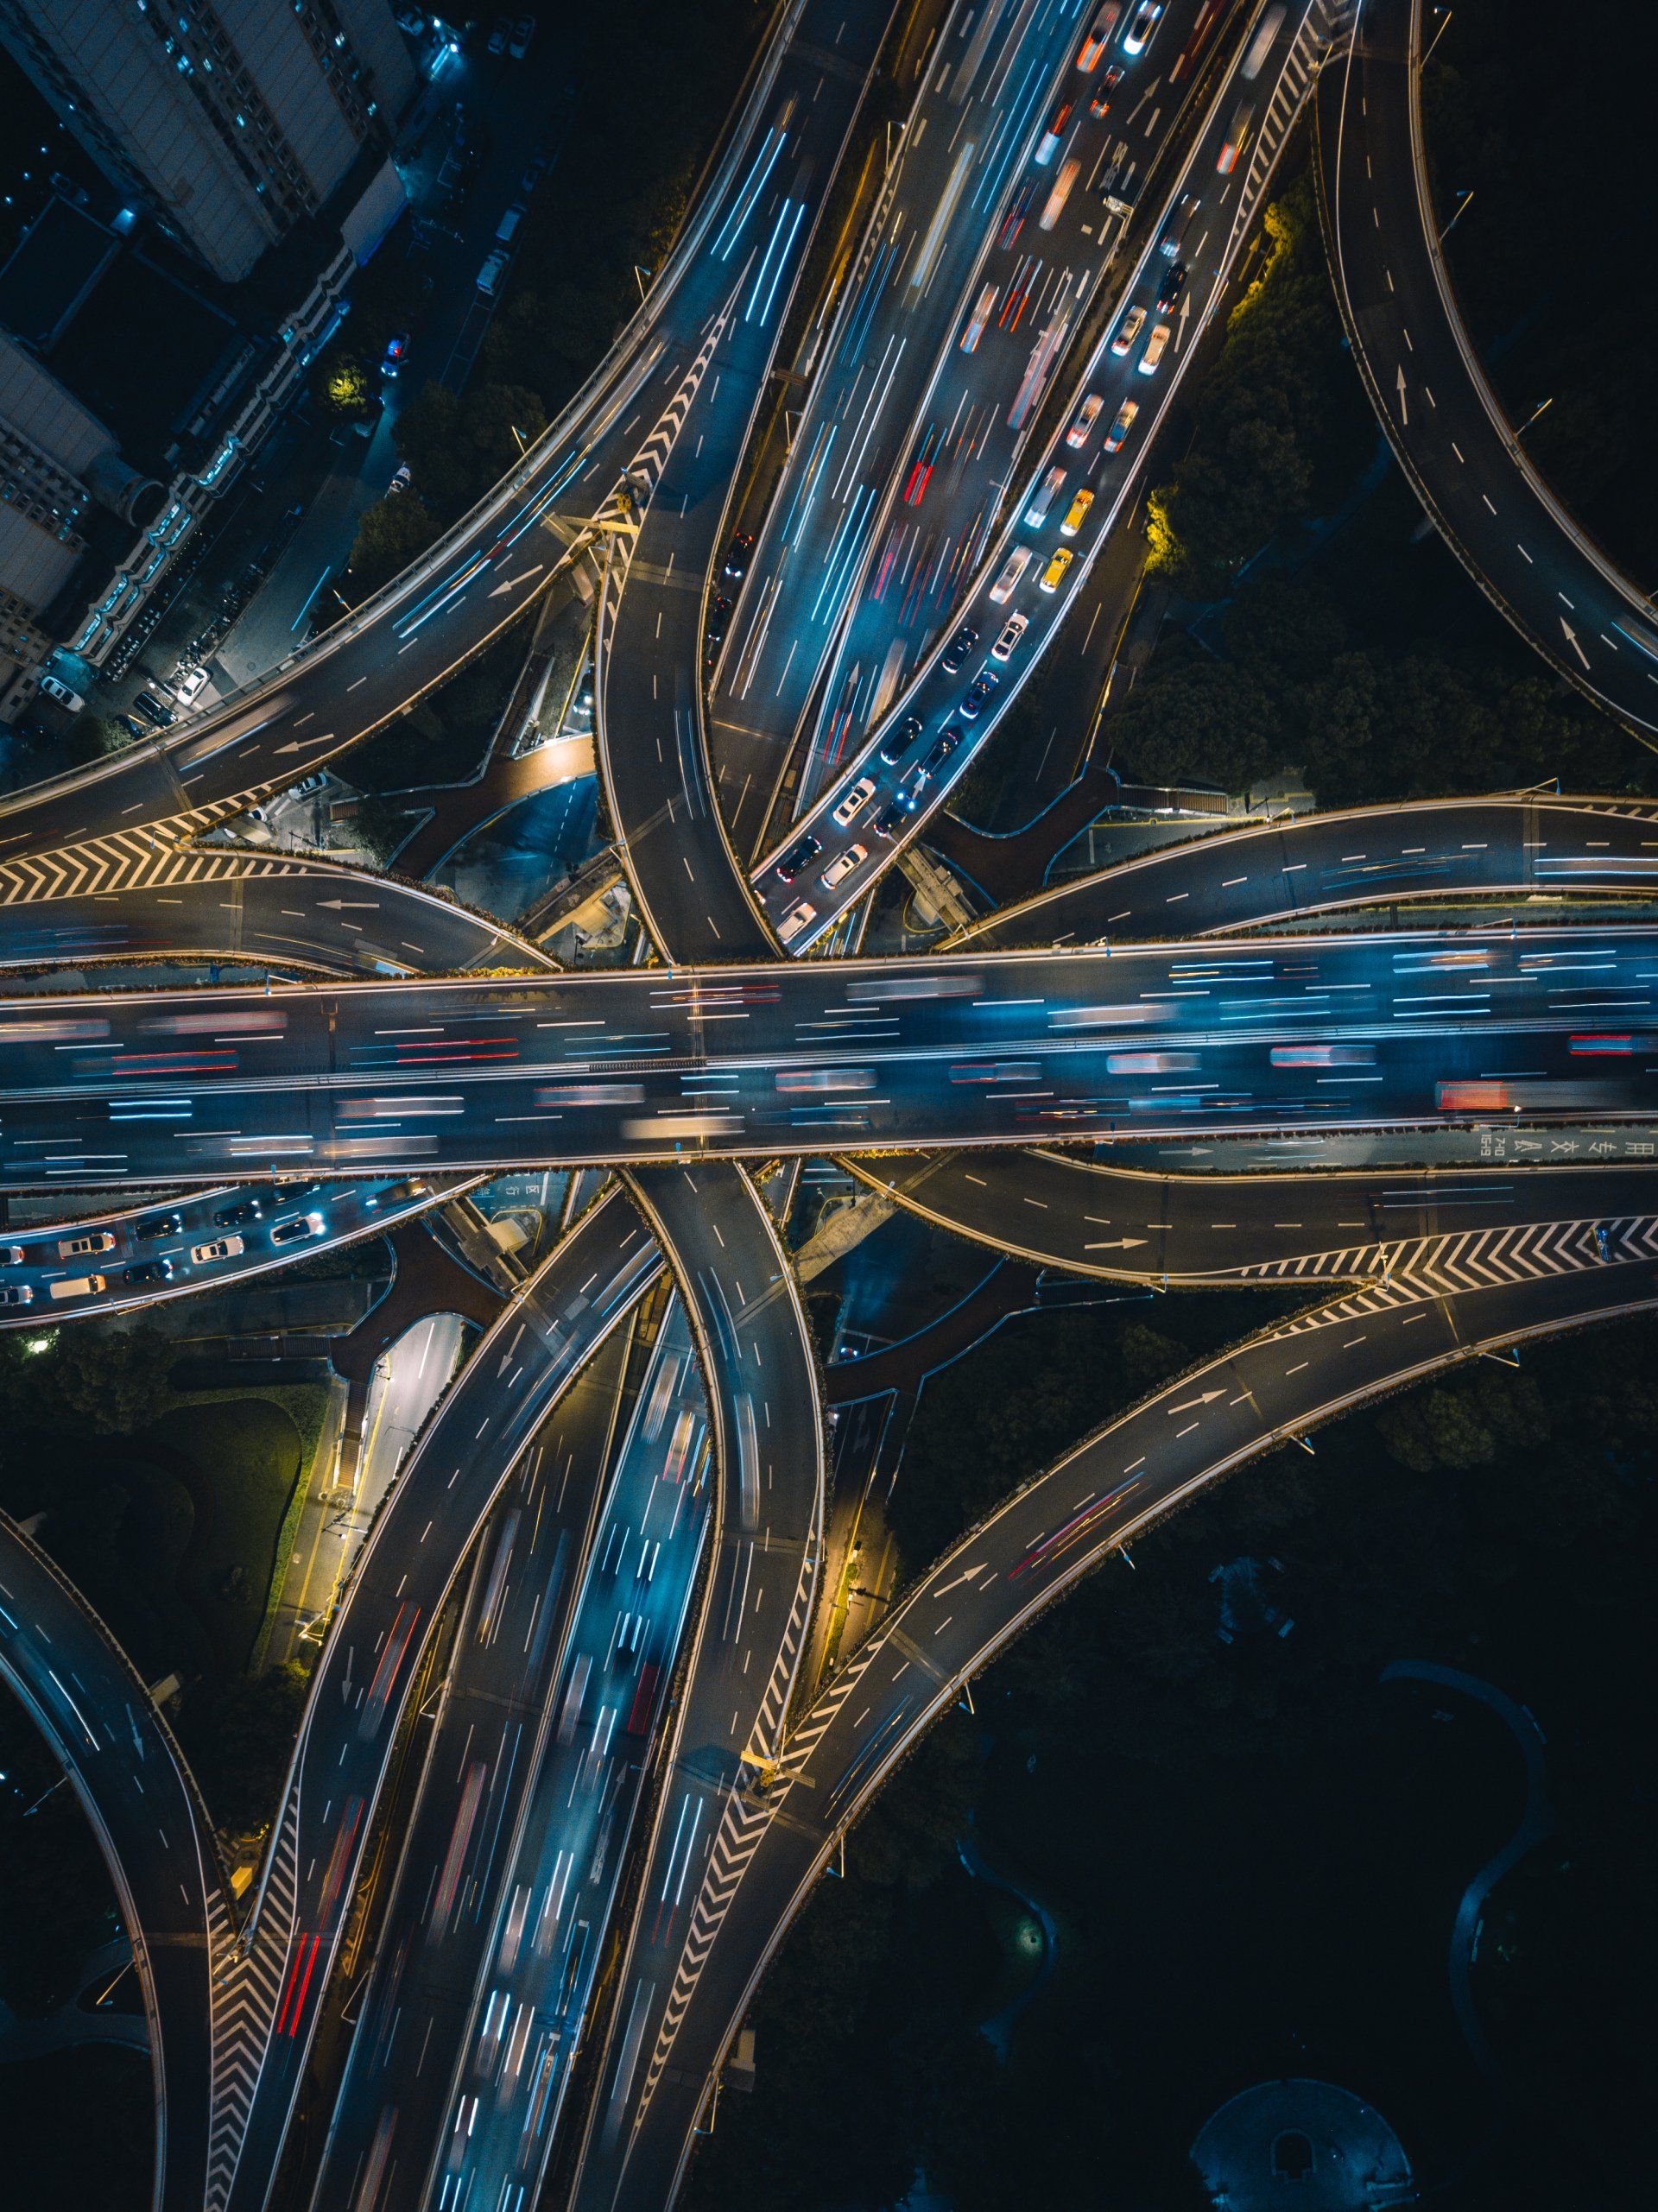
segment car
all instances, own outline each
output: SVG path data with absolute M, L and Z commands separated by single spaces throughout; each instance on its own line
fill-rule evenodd
M 536 28 L 536 19 L 531 15 L 518 18 L 513 29 L 509 49 L 512 59 L 522 60 L 526 58 L 533 43 Z
M 823 872 L 820 880 L 825 888 L 833 890 L 868 859 L 868 848 L 861 844 L 854 843 L 828 864 Z
M 1034 159 L 1037 166 L 1046 167 L 1052 161 L 1072 117 L 1074 103 L 1069 97 L 1060 100 L 1052 112 L 1035 153 Z
M 734 580 L 741 579 L 745 574 L 753 553 L 756 540 L 753 533 L 738 531 L 733 537 L 729 546 L 723 572 L 726 578 Z
M 18 1267 L 25 1264 L 27 1256 L 24 1248 L 19 1245 L 9 1243 L 0 1246 L 0 1266 Z
M 862 808 L 874 794 L 876 787 L 874 779 L 866 775 L 859 778 L 833 810 L 832 819 L 838 827 L 847 828 Z
M 328 1186 L 320 1179 L 294 1182 L 283 1181 L 277 1185 L 272 1196 L 271 1203 L 275 1204 L 289 1204 L 321 1194 Z
M 506 53 L 512 34 L 512 26 L 509 19 L 503 16 L 497 18 L 490 31 L 487 51 L 490 56 L 499 56 Z
M 1091 117 L 1096 120 L 1102 119 L 1109 111 L 1111 95 L 1121 84 L 1126 73 L 1124 66 L 1119 63 L 1109 66 L 1101 79 L 1098 87 L 1091 98 L 1089 110 Z
M 1119 357 L 1126 356 L 1131 349 L 1146 321 L 1146 309 L 1136 305 L 1128 312 L 1111 341 L 1111 352 Z
M 209 680 L 205 668 L 196 667 L 175 672 L 172 686 L 175 696 L 181 705 L 188 705 Z
M 1187 230 L 1201 203 L 1198 196 L 1182 193 L 1159 240 L 1158 250 L 1164 259 L 1173 261 L 1180 258 L 1182 246 Z
M 250 1196 L 216 1211 L 213 1217 L 215 1225 L 241 1227 L 258 1223 L 263 1217 L 263 1201 L 259 1196 Z
M 55 1301 L 74 1297 L 86 1297 L 101 1294 L 107 1289 L 107 1279 L 104 1274 L 94 1273 L 83 1277 L 66 1277 L 52 1281 L 48 1286 L 48 1294 Z
M 970 354 L 974 351 L 982 336 L 990 315 L 994 309 L 999 289 L 998 285 L 993 282 L 986 284 L 982 288 L 960 341 L 960 350 Z
M 1079 489 L 1060 526 L 1060 535 L 1066 537 L 1075 537 L 1093 502 L 1095 495 L 1091 488 L 1085 486 Z
M 999 685 L 999 677 L 988 668 L 982 670 L 962 699 L 959 711 L 965 721 L 972 721 L 978 717 Z
M 874 819 L 870 826 L 874 834 L 884 839 L 890 839 L 902 829 L 908 818 L 908 809 L 899 800 L 894 800 Z
M 1085 444 L 1090 433 L 1103 410 L 1104 398 L 1100 394 L 1092 393 L 1086 396 L 1076 419 L 1066 433 L 1066 442 L 1068 447 L 1079 448 Z
M 816 917 L 817 909 L 809 902 L 802 901 L 788 913 L 779 927 L 778 933 L 781 943 L 787 945 L 801 933 Z
M 1287 9 L 1281 4 L 1275 4 L 1268 9 L 1261 20 L 1259 27 L 1240 67 L 1240 74 L 1247 80 L 1252 80 L 1258 75 L 1284 19 Z
M 1074 559 L 1074 555 L 1070 549 L 1062 547 L 1055 550 L 1040 581 L 1040 589 L 1046 593 L 1053 594 L 1060 588 Z
M 408 332 L 396 332 L 389 338 L 381 360 L 380 371 L 383 377 L 389 380 L 396 378 L 406 362 L 409 344 Z
M 1097 13 L 1076 56 L 1075 66 L 1079 71 L 1092 74 L 1109 45 L 1121 16 L 1121 6 L 1113 3 L 1102 7 Z
M 1131 401 L 1123 402 L 1105 437 L 1103 451 L 1112 454 L 1121 449 L 1138 413 L 1137 403 Z
M 1062 164 L 1039 219 L 1038 228 L 1044 231 L 1050 231 L 1055 227 L 1081 169 L 1081 161 L 1073 158 Z
M 952 674 L 958 673 L 978 644 L 979 634 L 977 629 L 966 623 L 959 629 L 941 656 L 940 665 L 946 673 Z
M 324 1221 L 320 1213 L 313 1211 L 274 1224 L 270 1230 L 270 1241 L 273 1247 L 280 1248 L 321 1235 L 324 1229 Z
M 365 1210 L 408 1204 L 427 1194 L 429 1186 L 423 1179 L 417 1178 L 405 1178 L 379 1192 L 370 1191 L 363 1200 Z
M 128 732 L 129 736 L 136 741 L 146 741 L 151 735 L 149 729 L 131 713 L 119 714 L 115 718 L 117 724 Z
M 928 774 L 935 774 L 959 746 L 963 738 L 963 732 L 953 725 L 949 725 L 943 730 L 926 757 L 923 765 Z
M 84 710 L 85 700 L 67 685 L 54 676 L 42 674 L 39 679 L 39 689 L 47 697 L 73 713 Z
M 495 233 L 495 242 L 501 246 L 509 245 L 523 218 L 525 209 L 522 203 L 514 203 L 503 212 Z
M 908 771 L 898 789 L 895 800 L 908 814 L 917 811 L 922 795 L 930 778 L 930 771 L 923 765 L 918 764 Z
M 137 1223 L 133 1232 L 136 1242 L 155 1242 L 171 1236 L 182 1233 L 184 1225 L 182 1216 L 175 1211 L 144 1218 Z
M 877 749 L 877 757 L 883 765 L 896 766 L 922 734 L 923 724 L 920 717 L 911 714 L 904 717 L 888 734 Z
M 411 5 L 398 5 L 395 11 L 395 18 L 400 28 L 411 37 L 421 37 L 426 30 L 427 19 L 421 10 Z
M 1004 663 L 1009 660 L 1028 626 L 1028 618 L 1022 614 L 1015 614 L 1008 621 L 991 648 L 991 658 Z
M 822 849 L 820 839 L 808 832 L 789 848 L 775 865 L 775 872 L 779 881 L 786 884 L 792 883 L 803 869 L 820 854 Z
M 193 1263 L 198 1265 L 212 1263 L 237 1257 L 246 1252 L 245 1240 L 239 1235 L 231 1234 L 202 1242 L 191 1248 L 190 1257 Z
M 505 252 L 498 250 L 490 255 L 480 269 L 476 282 L 476 288 L 486 296 L 492 298 L 497 294 L 509 263 L 509 256 Z
M 117 1239 L 108 1232 L 98 1231 L 73 1236 L 60 1240 L 58 1245 L 58 1255 L 65 1259 L 91 1256 L 115 1249 Z
M 0 1286 L 0 1308 L 12 1308 L 26 1306 L 33 1302 L 35 1294 L 32 1287 L 27 1285 Z
M 123 1271 L 123 1280 L 130 1287 L 172 1281 L 175 1273 L 174 1261 L 170 1258 L 163 1256 L 128 1265 Z
M 1164 11 L 1161 0 L 1143 0 L 1143 3 L 1137 8 L 1123 37 L 1122 47 L 1124 54 L 1136 58 L 1144 52 L 1155 34 Z
M 1138 365 L 1138 373 L 1148 376 L 1155 372 L 1172 333 L 1171 324 L 1161 320 L 1154 327 Z
M 1011 247 L 1020 233 L 1035 199 L 1035 182 L 1028 182 L 1022 186 L 1010 203 L 997 236 L 997 247 L 1004 250 Z
M 717 591 L 710 600 L 705 634 L 716 640 L 723 637 L 733 609 L 733 600 L 730 594 Z
M 1253 103 L 1246 100 L 1239 103 L 1234 111 L 1228 129 L 1227 135 L 1216 164 L 1218 173 L 1225 176 L 1231 174 L 1240 155 L 1248 143 L 1251 135 L 1255 112 Z
M 156 728 L 164 728 L 169 725 L 174 718 L 173 711 L 147 692 L 141 691 L 135 697 L 134 705 Z
M 547 165 L 544 160 L 538 155 L 531 160 L 521 175 L 519 191 L 522 197 L 527 198 L 535 188 L 545 171 Z
M 1163 279 L 1156 300 L 1158 312 L 1164 313 L 1173 311 L 1184 290 L 1189 273 L 1185 263 L 1178 260 L 1172 263 Z
M 1032 548 L 1020 546 L 1010 553 L 989 595 L 990 601 L 997 604 L 1006 604 L 1032 559 Z
M 409 465 L 405 462 L 400 464 L 394 475 L 388 489 L 388 496 L 402 493 L 408 490 L 413 483 L 413 476 Z
M 1045 521 L 1054 498 L 1067 479 L 1065 469 L 1055 466 L 1047 471 L 1025 513 L 1025 521 L 1028 526 L 1039 528 Z
M 325 788 L 328 780 L 326 773 L 319 772 L 301 778 L 289 787 L 289 795 L 293 797 L 313 796 Z

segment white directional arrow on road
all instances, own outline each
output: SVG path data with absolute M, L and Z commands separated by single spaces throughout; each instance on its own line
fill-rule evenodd
M 1225 1394 L 1224 1387 L 1217 1387 L 1192 1400 L 1168 1408 L 1168 1414 L 1172 1416 L 1205 1406 Z
M 303 740 L 294 740 L 274 749 L 277 755 L 294 754 L 302 749 L 331 742 L 334 733 L 330 732 Z
M 1408 425 L 1408 419 L 1406 382 L 1402 364 L 1397 370 L 1396 386 L 1402 423 Z
M 1142 1246 L 1149 1241 L 1145 1238 L 1125 1237 L 1118 1240 L 1091 1242 L 1085 1245 L 1085 1250 L 1098 1250 L 1129 1249 Z
M 1191 307 L 1191 297 L 1189 292 L 1183 294 L 1179 312 L 1179 327 L 1175 338 L 1175 350 L 1178 354 L 1187 325 L 1187 320 Z
M 378 911 L 379 901 L 350 901 L 341 899 L 334 899 L 314 902 L 322 909 L 340 912 L 350 910 L 360 910 Z
M 940 1597 L 978 1576 L 982 1570 L 982 1563 L 975 1563 L 965 1567 L 960 1574 L 951 1582 L 939 1587 L 934 1595 Z
M 545 563 L 537 563 L 516 576 L 505 579 L 493 589 L 489 596 L 493 598 L 513 590 L 541 572 Z
M 1562 616 L 1561 626 L 1566 637 L 1585 669 L 1589 669 L 1590 664 L 1573 629 Z

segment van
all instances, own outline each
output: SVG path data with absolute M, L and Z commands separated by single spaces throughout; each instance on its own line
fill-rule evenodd
M 503 214 L 497 226 L 495 237 L 497 244 L 504 247 L 509 244 L 524 216 L 525 207 L 521 202 L 509 207 Z
M 477 281 L 477 290 L 491 299 L 497 294 L 508 265 L 508 255 L 497 250 L 488 257 L 479 272 Z
M 57 1279 L 49 1285 L 49 1295 L 55 1300 L 102 1294 L 107 1289 L 107 1280 L 102 1273 L 93 1273 L 83 1277 Z
M 1025 521 L 1028 527 L 1038 528 L 1045 521 L 1054 498 L 1066 482 L 1066 470 L 1054 466 L 1048 471 L 1025 513 Z
M 1009 558 L 989 595 L 993 604 L 1004 604 L 1011 596 L 1031 559 L 1031 548 L 1021 547 L 1015 549 Z

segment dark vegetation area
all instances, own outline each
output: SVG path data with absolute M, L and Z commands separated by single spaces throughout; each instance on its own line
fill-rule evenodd
M 555 163 L 528 203 L 511 284 L 462 395 L 429 382 L 398 420 L 396 442 L 414 476 L 413 490 L 378 502 L 366 513 L 351 561 L 357 597 L 379 587 L 490 489 L 579 387 L 639 302 L 634 264 L 654 271 L 673 237 L 712 134 L 726 113 L 767 11 L 751 0 L 708 0 L 677 9 L 657 0 L 620 0 L 583 16 L 571 59 L 584 91 Z M 627 88 L 672 86 L 672 98 L 651 98 L 648 128 L 618 112 Z M 625 137 L 628 160 L 616 158 Z
M 1463 2212 L 1580 2203 L 1632 2207 L 1645 2195 L 1639 2114 L 1651 2063 L 1655 1915 L 1642 1858 L 1654 1776 L 1641 1690 L 1643 1596 L 1651 1569 L 1658 1321 L 1641 1318 L 1528 1354 L 1522 1370 L 1478 1364 L 1255 1464 L 1111 1560 L 995 1667 L 878 1799 L 847 1847 L 847 1880 L 823 1881 L 756 2005 L 758 2091 L 727 2099 L 691 2181 L 695 2208 L 895 2205 L 922 2175 L 961 2212 L 1045 2203 L 1168 2212 L 1200 2202 L 1184 2152 L 1211 2109 L 1250 2081 L 1291 2070 L 1328 2076 L 1375 2101 L 1402 2133 L 1420 2177 Z M 927 1387 L 893 1501 L 893 1526 L 930 1545 L 953 1465 L 959 1526 L 1212 1336 L 1236 1334 L 1235 1302 L 1191 1294 L 1159 1302 L 1144 1320 L 1109 1310 L 1021 1320 Z M 1456 2035 L 1445 1967 L 1457 1898 L 1519 1819 L 1521 1760 L 1512 1737 L 1471 1698 L 1377 1679 L 1399 1659 L 1440 1661 L 1490 1680 L 1537 1712 L 1561 1825 L 1492 1898 L 1474 1995 L 1504 2073 L 1495 2103 Z M 999 2057 L 978 2028 L 1033 1979 L 1009 1899 L 966 1873 L 963 1842 L 1054 1921 L 1051 1967 Z M 1225 1642 L 1216 1567 L 1253 1559 L 1262 1603 Z
M 1565 790 L 1639 791 L 1652 781 L 1651 755 L 1537 662 L 1433 535 L 1418 536 L 1421 513 L 1385 449 L 1345 344 L 1325 261 L 1310 174 L 1304 170 L 1265 212 L 1263 248 L 1193 403 L 1191 443 L 1149 504 L 1153 577 L 1172 588 L 1171 619 L 1142 678 L 1106 721 L 1117 767 L 1145 783 L 1207 783 L 1240 793 L 1288 768 L 1300 772 L 1321 805 L 1521 787 L 1558 775 Z
M 324 1394 L 313 1386 L 180 1394 L 168 1381 L 175 1348 L 156 1330 L 111 1331 L 85 1327 L 0 1336 L 0 1506 L 32 1533 L 84 1595 L 149 1684 L 176 1674 L 184 1691 L 174 1721 L 217 1824 L 232 1835 L 258 1827 L 268 1816 L 294 1735 L 305 1678 L 294 1667 L 249 1677 L 264 1621 L 286 1515 L 317 1438 Z M 0 1995 L 21 2009 L 44 2010 L 66 1995 L 64 1981 L 88 1950 L 116 1931 L 112 1899 L 92 1838 L 50 1754 L 18 1705 L 8 1696 L 0 1710 Z
M 1658 300 L 1650 276 L 1658 262 L 1658 202 L 1651 174 L 1651 90 L 1658 44 L 1650 11 L 1627 0 L 1586 0 L 1566 17 L 1540 0 L 1459 0 L 1425 78 L 1425 134 L 1442 224 L 1471 194 L 1445 243 L 1458 302 L 1510 421 L 1518 426 L 1548 402 L 1525 435 L 1527 451 L 1571 512 L 1644 591 L 1658 585 L 1658 446 L 1651 430 L 1658 384 Z

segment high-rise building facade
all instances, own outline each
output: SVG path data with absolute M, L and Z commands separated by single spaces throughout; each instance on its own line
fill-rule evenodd
M 0 0 L 0 39 L 106 174 L 227 281 L 244 277 L 268 245 L 323 205 L 366 143 L 387 144 L 415 81 L 413 65 L 386 0 Z

